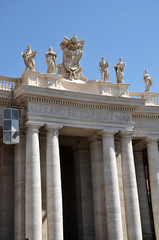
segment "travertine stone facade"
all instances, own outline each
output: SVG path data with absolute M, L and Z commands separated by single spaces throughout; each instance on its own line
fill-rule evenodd
M 34 68 L 24 72 L 21 77 L 16 79 L 0 76 L 1 83 L 0 88 L 0 131 L 1 135 L 0 154 L 0 240 L 23 240 L 27 238 L 31 240 L 138 240 L 159 240 L 159 155 L 158 151 L 159 127 L 159 117 L 158 94 L 147 91 L 142 93 L 132 93 L 128 91 L 129 84 L 123 82 L 123 75 L 125 64 L 121 61 L 123 68 L 121 79 L 118 72 L 117 77 L 118 83 L 113 83 L 107 78 L 101 82 L 97 80 L 87 80 L 82 73 L 82 69 L 79 64 L 82 53 L 77 51 L 83 49 L 84 40 L 80 40 L 80 45 L 75 35 L 72 39 L 64 38 L 61 46 L 64 52 L 62 64 L 58 66 L 59 74 L 55 75 L 55 68 L 45 73 L 36 72 Z M 6 145 L 2 142 L 3 136 L 3 108 L 10 107 L 12 101 L 12 107 L 19 109 L 20 115 L 20 142 L 16 145 Z M 78 63 L 74 62 L 74 55 L 77 59 Z

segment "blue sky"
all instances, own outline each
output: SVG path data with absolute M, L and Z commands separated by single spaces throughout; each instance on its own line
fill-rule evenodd
M 84 75 L 90 80 L 96 79 L 100 80 L 100 73 L 98 69 L 98 64 L 102 55 L 109 64 L 109 71 L 110 77 L 109 81 L 115 83 L 116 79 L 113 65 L 118 62 L 119 57 L 123 57 L 123 60 L 126 64 L 124 75 L 124 81 L 131 84 L 129 90 L 134 91 L 143 92 L 145 87 L 143 79 L 143 74 L 146 68 L 154 81 L 153 85 L 151 88 L 151 92 L 159 92 L 159 0 L 153 0 L 149 1 L 145 0 L 84 0 L 77 1 L 69 0 L 63 0 L 59 1 L 49 0 L 42 1 L 38 0 L 30 0 L 26 1 L 22 0 L 9 0 L 11 1 L 0 0 L 0 75 L 15 77 L 20 77 L 24 71 L 25 67 L 21 54 L 26 48 L 27 44 L 31 44 L 33 50 L 37 50 L 37 55 L 35 59 L 36 71 L 46 73 L 47 69 L 45 57 L 45 53 L 51 45 L 56 53 L 57 51 L 57 64 L 62 63 L 62 52 L 59 45 L 64 36 L 71 38 L 75 33 L 79 39 L 85 39 L 85 48 L 83 52 L 83 56 L 80 63 L 83 68 Z

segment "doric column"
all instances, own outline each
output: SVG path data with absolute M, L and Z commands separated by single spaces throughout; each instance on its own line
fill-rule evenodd
M 14 219 L 14 240 L 24 240 L 25 238 L 25 174 L 26 154 L 26 139 L 25 135 L 21 135 L 20 138 L 20 143 L 15 145 L 15 150 L 14 173 Z
M 130 240 L 142 240 L 142 235 L 141 224 L 140 215 L 139 204 L 137 186 L 135 170 L 133 153 L 131 136 L 132 135 L 127 132 L 122 134 L 121 135 L 121 143 L 122 163 L 123 176 L 124 194 L 125 201 L 126 215 L 127 226 L 128 238 Z
M 156 239 L 159 239 L 159 161 L 158 144 L 157 139 L 149 138 L 148 137 L 147 141 L 148 163 L 149 167 L 150 183 L 151 191 L 152 205 L 154 221 L 156 237 Z
M 143 236 L 150 236 L 152 233 L 150 216 L 148 198 L 146 186 L 146 183 L 144 167 L 143 159 L 143 155 L 142 151 L 135 151 L 134 154 L 135 167 L 136 171 L 137 182 L 139 201 L 140 209 L 142 228 Z
M 62 201 L 62 197 L 61 178 L 60 159 L 59 150 L 58 129 L 57 127 L 47 125 L 46 127 L 47 131 L 46 154 L 46 171 L 47 193 L 47 208 L 48 230 L 48 240 L 62 240 L 63 238 L 63 218 Z
M 91 161 L 92 177 L 93 197 L 94 211 L 95 231 L 96 240 L 100 240 L 107 239 L 107 230 L 106 217 L 105 198 L 104 182 L 103 163 L 103 148 L 101 139 L 98 138 L 100 137 L 95 136 L 90 139 L 91 141 L 90 145 L 91 155 Z
M 75 170 L 76 190 L 76 194 L 77 214 L 77 218 L 78 238 L 80 240 L 95 240 L 94 225 L 93 203 L 92 185 L 91 166 L 90 154 L 89 147 L 86 143 L 80 143 L 75 146 L 75 148 L 76 148 L 74 153 L 75 161 Z
M 43 240 L 48 239 L 47 232 L 47 205 L 46 188 L 46 132 L 44 129 L 42 132 L 41 130 L 39 141 L 40 139 L 40 157 L 41 175 L 41 180 L 42 198 L 42 238 Z
M 123 179 L 122 167 L 121 150 L 121 142 L 119 138 L 116 138 L 115 141 L 115 148 L 117 164 L 118 179 L 119 187 L 120 200 L 121 210 L 123 233 L 123 238 L 124 240 L 128 240 L 127 231 L 126 221 L 125 204 L 124 196 Z
M 120 198 L 119 192 L 118 177 L 116 160 L 114 144 L 114 138 L 113 133 L 109 132 L 106 132 L 103 136 L 103 153 L 104 171 L 104 175 L 105 193 L 106 209 L 107 219 L 108 239 L 115 240 L 122 240 L 123 238 L 122 223 L 121 213 Z
M 26 140 L 26 193 L 25 197 L 26 201 L 25 208 L 25 220 L 26 226 L 25 231 L 26 238 L 29 238 L 29 240 L 42 240 L 42 214 L 41 193 L 41 181 L 40 164 L 39 143 L 39 139 L 38 130 L 41 125 L 33 123 L 27 123 Z

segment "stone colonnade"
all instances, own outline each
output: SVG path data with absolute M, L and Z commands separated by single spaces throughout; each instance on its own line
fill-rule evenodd
M 158 147 L 158 143 L 157 139 L 153 138 L 147 138 L 147 142 L 148 158 L 149 170 L 150 180 L 151 194 L 152 202 L 152 206 L 154 222 L 156 237 L 157 240 L 159 239 L 159 156 Z
M 125 209 L 125 223 L 128 229 L 124 230 L 123 225 L 122 207 L 119 186 L 117 165 L 114 141 L 114 132 L 107 131 L 102 133 L 102 141 L 97 136 L 92 138 L 90 143 L 91 165 L 91 172 L 93 192 L 95 239 L 100 240 L 106 239 L 111 240 L 123 240 L 127 239 L 132 240 L 143 240 L 142 234 L 137 185 L 132 145 L 131 134 L 127 132 L 121 134 L 121 153 L 122 175 L 123 189 Z M 38 132 L 41 125 L 32 124 L 27 124 L 26 137 L 26 158 L 25 175 L 21 176 L 20 172 L 24 165 L 25 154 L 22 150 L 24 144 L 23 140 L 16 147 L 15 155 L 17 159 L 15 170 L 15 176 L 17 172 L 16 182 L 15 199 L 17 199 L 25 196 L 25 217 L 21 207 L 21 203 L 15 200 L 15 233 L 14 240 L 21 240 L 27 238 L 37 240 L 42 240 L 42 218 L 41 185 L 39 137 Z M 63 240 L 63 221 L 62 200 L 61 177 L 58 134 L 59 130 L 59 126 L 46 125 L 46 175 L 47 209 L 47 230 L 48 240 Z M 147 144 L 150 177 L 152 200 L 156 236 L 159 240 L 159 209 L 158 205 L 159 199 L 159 159 L 157 141 L 156 139 L 148 139 Z M 83 155 L 87 161 L 88 151 L 82 149 L 79 155 L 78 153 L 79 164 L 82 164 Z M 25 228 L 19 226 L 24 219 L 25 224 Z M 81 165 L 84 172 L 87 167 L 86 165 Z M 87 240 L 87 237 L 81 237 L 82 240 Z M 86 179 L 84 175 L 79 177 Z M 24 184 L 24 178 L 25 177 L 25 187 Z

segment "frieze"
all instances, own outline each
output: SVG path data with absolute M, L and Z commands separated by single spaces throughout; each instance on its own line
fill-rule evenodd
M 149 115 L 151 114 L 133 114 L 133 119 L 159 119 L 159 114 L 157 115 L 153 115 L 155 114 L 151 115 L 153 114 Z
M 115 111 L 123 111 L 130 112 L 134 111 L 135 107 L 119 106 L 103 105 L 99 104 L 83 103 L 71 101 L 63 100 L 58 100 L 45 98 L 33 97 L 27 97 L 27 100 L 33 102 L 49 103 L 49 104 L 62 105 L 74 107 L 91 108 L 95 109 L 99 109 Z
M 31 103 L 29 104 L 28 113 L 31 114 L 38 114 L 63 118 L 68 118 L 85 120 L 98 121 L 105 121 L 124 122 L 131 122 L 131 114 L 127 113 L 128 114 L 117 112 L 112 112 L 104 110 L 105 111 L 93 109 L 76 109 L 71 107 L 55 106 L 51 106 L 36 104 Z
M 16 104 L 12 101 L 12 103 L 11 102 L 11 101 L 6 101 L 8 100 L 4 101 L 6 100 L 1 100 L 0 103 L 0 105 L 5 105 L 10 106 L 11 104 L 13 105 L 11 106 L 16 106 Z

